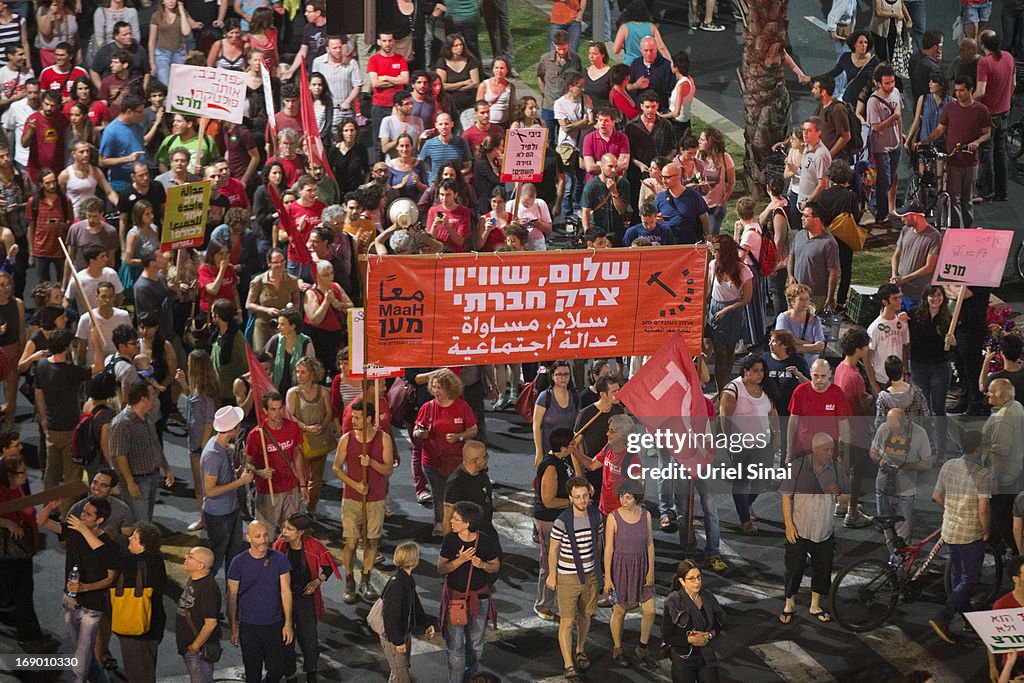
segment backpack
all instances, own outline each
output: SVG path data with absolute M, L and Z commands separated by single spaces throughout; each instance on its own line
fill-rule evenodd
M 851 137 L 846 147 L 850 150 L 850 158 L 855 160 L 863 151 L 865 147 L 865 141 L 862 132 L 862 124 L 855 112 L 854 108 L 844 101 L 836 99 L 832 105 L 842 107 L 846 114 L 848 119 L 848 127 Z
M 129 360 L 115 353 L 110 361 L 104 366 L 103 370 L 94 377 L 94 379 L 102 377 L 104 382 L 112 382 L 115 386 L 120 387 L 120 382 L 118 382 L 116 374 L 116 368 L 118 361 L 123 362 L 130 363 Z
M 750 255 L 756 270 L 762 276 L 767 277 L 773 273 L 778 262 L 778 255 L 773 224 L 773 220 L 775 215 L 775 211 L 773 211 L 763 225 L 760 226 L 761 232 L 761 244 L 758 256 Z
M 83 412 L 72 433 L 71 450 L 73 462 L 81 466 L 87 466 L 95 462 L 97 458 L 102 456 L 102 450 L 95 427 L 95 418 L 102 409 L 111 410 L 108 406 L 101 405 L 96 407 L 90 412 Z

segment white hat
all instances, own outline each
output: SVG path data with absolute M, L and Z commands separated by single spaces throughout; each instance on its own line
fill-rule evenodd
M 244 418 L 244 413 L 242 409 L 236 406 L 226 406 L 216 410 L 213 426 L 215 430 L 220 433 L 225 433 L 230 431 L 237 427 Z

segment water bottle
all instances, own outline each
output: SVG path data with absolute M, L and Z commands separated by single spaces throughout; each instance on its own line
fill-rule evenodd
M 74 565 L 68 577 L 68 582 L 71 583 L 71 582 L 78 583 L 80 580 L 80 574 L 78 566 Z M 77 596 L 77 592 L 68 592 L 68 596 L 73 598 Z

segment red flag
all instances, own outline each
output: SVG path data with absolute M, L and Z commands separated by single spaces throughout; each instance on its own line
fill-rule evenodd
M 660 443 L 673 453 L 677 462 L 688 467 L 713 460 L 712 440 L 703 436 L 710 435 L 710 406 L 702 392 L 702 386 L 689 349 L 681 333 L 675 333 L 619 391 L 618 397 L 652 434 L 666 436 Z M 693 434 L 701 438 L 694 439 Z
M 279 217 L 279 223 L 289 236 L 290 244 L 299 258 L 298 262 L 308 264 L 313 268 L 313 259 L 306 243 L 307 238 L 302 235 L 295 224 L 291 215 L 287 210 L 276 188 L 272 183 L 268 183 L 269 193 Z
M 265 424 L 266 416 L 262 401 L 264 395 L 269 392 L 278 392 L 277 387 L 259 362 L 251 348 L 246 343 L 246 352 L 249 370 L 249 375 L 254 407 L 257 418 L 257 424 Z
M 304 61 L 300 61 L 300 115 L 302 123 L 306 152 L 310 163 L 314 163 L 322 168 L 325 174 L 333 180 L 334 176 L 327 159 L 326 151 L 319 133 L 319 127 L 317 123 L 307 74 Z

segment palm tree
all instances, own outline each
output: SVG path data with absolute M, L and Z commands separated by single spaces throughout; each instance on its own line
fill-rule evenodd
M 765 197 L 765 176 L 767 161 L 772 156 L 771 145 L 785 139 L 790 116 L 790 97 L 784 81 L 783 60 L 788 38 L 788 0 L 739 0 L 738 4 L 743 17 L 744 54 L 738 73 L 741 93 L 744 102 L 745 138 L 745 179 L 748 192 L 758 200 Z

